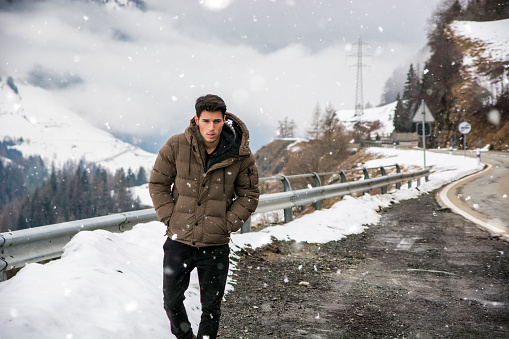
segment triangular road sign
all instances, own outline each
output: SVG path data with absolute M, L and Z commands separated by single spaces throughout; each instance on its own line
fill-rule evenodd
M 431 112 L 431 111 L 424 100 L 422 100 L 421 104 L 415 113 L 413 117 L 412 122 L 422 122 L 423 120 L 423 111 L 424 113 L 424 121 L 427 122 L 434 122 L 435 120 Z

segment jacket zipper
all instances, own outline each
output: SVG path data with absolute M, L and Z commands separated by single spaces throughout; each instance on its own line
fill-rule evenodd
M 191 135 L 190 140 L 189 155 L 189 159 L 188 166 L 189 166 L 188 173 L 190 177 L 191 174 L 191 163 L 192 153 L 192 149 L 193 145 L 192 144 L 193 140 L 193 136 Z
M 204 169 L 204 172 L 206 172 L 206 165 L 204 159 L 203 159 L 199 144 L 199 142 L 197 142 L 198 153 Z M 191 145 L 193 141 L 193 135 L 191 135 Z M 194 131 L 190 131 L 193 133 L 194 135 Z

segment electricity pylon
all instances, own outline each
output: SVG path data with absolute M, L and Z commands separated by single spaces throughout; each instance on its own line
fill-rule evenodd
M 353 66 L 357 66 L 357 81 L 356 86 L 355 109 L 355 116 L 359 124 L 362 122 L 362 117 L 364 113 L 363 89 L 363 78 L 362 67 L 368 67 L 368 65 L 363 64 L 363 45 L 361 36 L 359 36 L 357 44 L 357 63 Z
M 363 48 L 363 44 L 361 36 L 359 36 L 357 44 L 357 63 L 351 66 L 357 66 L 357 79 L 356 88 L 355 107 L 355 111 L 354 118 L 356 121 L 356 125 L 362 135 L 361 129 L 362 131 L 362 118 L 364 113 L 363 90 L 363 78 L 362 67 L 368 67 L 368 65 L 363 64 Z M 354 54 L 349 56 L 355 56 Z

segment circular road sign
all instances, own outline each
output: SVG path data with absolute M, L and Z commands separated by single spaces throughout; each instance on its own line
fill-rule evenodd
M 463 122 L 459 124 L 459 128 L 460 133 L 464 134 L 468 134 L 471 130 L 471 125 L 467 122 Z

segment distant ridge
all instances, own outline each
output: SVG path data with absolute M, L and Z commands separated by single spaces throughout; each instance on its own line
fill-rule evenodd
M 108 170 L 113 172 L 120 168 L 138 170 L 141 165 L 150 173 L 156 155 L 145 151 L 133 145 L 118 139 L 108 132 L 94 126 L 74 112 L 65 107 L 56 97 L 54 93 L 29 85 L 14 84 L 11 77 L 2 76 L 0 80 L 0 140 L 11 140 L 16 141 L 16 145 L 12 147 L 21 152 L 24 156 L 37 155 L 41 156 L 47 166 L 61 166 L 67 162 L 85 160 L 102 166 Z

